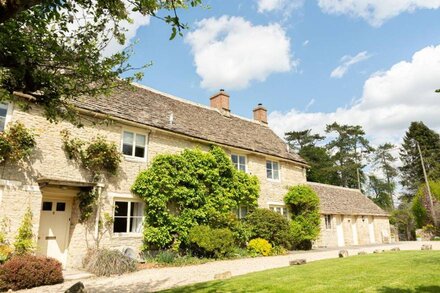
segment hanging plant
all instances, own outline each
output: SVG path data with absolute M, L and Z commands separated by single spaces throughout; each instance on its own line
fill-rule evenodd
M 63 130 L 61 133 L 63 140 L 63 147 L 68 156 L 68 158 L 77 162 L 85 169 L 90 171 L 95 179 L 100 175 L 104 173 L 112 175 L 116 175 L 118 171 L 121 160 L 121 156 L 115 143 L 106 141 L 106 139 L 100 136 L 93 138 L 90 142 L 86 142 L 77 138 L 70 138 L 70 134 L 67 130 Z
M 0 163 L 7 161 L 17 162 L 22 160 L 29 156 L 33 150 L 36 146 L 35 135 L 30 131 L 20 122 L 16 122 L 9 126 L 8 129 L 1 133 L 0 134 Z

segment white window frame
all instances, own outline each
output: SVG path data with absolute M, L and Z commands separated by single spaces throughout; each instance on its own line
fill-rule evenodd
M 116 202 L 126 202 L 128 203 L 127 212 L 127 224 L 126 231 L 128 232 L 114 232 L 114 224 L 113 222 L 112 229 L 112 234 L 116 236 L 142 236 L 143 228 L 145 217 L 145 204 L 143 201 L 131 198 L 124 197 L 120 197 L 118 198 L 113 198 L 113 218 L 115 221 L 116 217 L 115 213 L 116 211 Z M 143 213 L 142 214 L 142 219 L 141 217 L 142 224 L 142 228 L 141 232 L 129 232 L 130 228 L 131 221 L 130 217 L 131 211 L 131 203 L 137 203 L 141 204 Z M 123 217 L 117 217 L 120 218 L 125 218 Z
M 332 228 L 332 217 L 333 219 L 332 215 L 326 214 L 324 215 L 324 219 L 325 229 L 327 230 L 331 230 Z
M 121 142 L 120 147 L 121 153 L 125 159 L 129 160 L 130 161 L 147 162 L 148 153 L 149 133 L 145 132 L 142 132 L 127 128 L 126 128 L 122 130 L 121 137 Z M 126 132 L 131 133 L 133 134 L 133 138 L 132 155 L 128 155 L 123 153 L 124 137 L 124 133 Z M 138 135 L 146 136 L 145 137 L 145 142 L 144 157 L 135 157 L 136 137 Z
M 239 205 L 238 207 L 233 210 L 234 214 L 236 215 L 238 219 L 243 219 L 247 216 L 246 215 L 250 213 L 250 209 L 249 206 L 247 206 Z M 244 216 L 242 213 L 242 209 L 244 208 L 246 209 L 246 213 Z
M 13 107 L 12 103 L 11 103 L 5 102 L 7 103 L 0 103 L 1 104 L 5 105 L 7 107 L 6 112 L 4 127 L 4 130 L 2 131 L 0 129 L 0 132 L 3 132 L 6 129 L 12 118 L 12 115 Z
M 276 182 L 280 182 L 281 180 L 281 165 L 279 161 L 269 160 L 271 159 L 266 159 L 266 167 L 265 165 L 266 171 L 266 176 L 267 180 Z M 275 162 L 278 166 L 278 177 L 277 179 L 273 178 L 274 177 L 273 174 L 274 174 L 273 171 L 274 170 L 273 166 Z M 267 172 L 268 170 L 267 165 L 269 161 L 271 164 L 272 170 L 272 178 L 269 178 Z
M 290 219 L 288 210 L 286 205 L 285 205 L 281 203 L 269 203 L 268 205 L 268 209 L 277 213 L 288 219 Z M 279 211 L 277 210 L 278 208 L 279 210 Z
M 245 165 L 244 163 L 245 168 L 244 172 L 247 173 L 248 173 L 248 160 L 246 155 L 235 153 L 231 153 L 231 157 L 230 155 L 231 161 L 238 171 L 239 170 L 243 171 L 244 170 L 239 169 L 240 163 L 239 164 L 240 160 L 240 157 L 244 157 L 245 161 Z M 237 161 L 237 165 L 236 167 L 232 160 L 232 156 L 237 156 L 238 162 Z

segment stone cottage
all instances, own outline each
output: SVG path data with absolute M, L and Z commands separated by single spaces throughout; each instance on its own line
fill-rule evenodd
M 211 144 L 219 145 L 229 154 L 236 168 L 258 176 L 261 183 L 259 206 L 271 209 L 287 217 L 287 211 L 282 200 L 288 186 L 306 183 L 307 162 L 289 150 L 285 143 L 267 126 L 267 110 L 260 104 L 253 109 L 253 120 L 239 117 L 230 112 L 228 94 L 222 91 L 211 97 L 209 106 L 193 103 L 137 84 L 133 90 L 121 91 L 110 97 L 83 100 L 76 105 L 84 119 L 84 128 L 77 128 L 66 122 L 49 123 L 43 115 L 42 109 L 36 106 L 26 112 L 11 104 L 0 104 L 0 130 L 5 129 L 9 123 L 19 121 L 36 134 L 37 148 L 25 164 L 8 164 L 1 166 L 0 185 L 0 218 L 10 219 L 10 237 L 13 237 L 27 208 L 32 208 L 34 231 L 38 238 L 38 253 L 56 258 L 66 267 L 80 267 L 83 256 L 99 234 L 97 229 L 79 223 L 78 193 L 81 189 L 94 187 L 98 190 L 103 210 L 114 216 L 114 224 L 101 240 L 102 246 L 119 249 L 130 248 L 138 250 L 142 242 L 142 224 L 144 203 L 130 192 L 130 188 L 139 172 L 145 169 L 157 154 L 180 152 L 184 149 L 197 147 L 207 150 Z M 380 243 L 387 240 L 385 236 L 389 231 L 387 215 L 359 192 L 335 187 L 311 184 L 321 198 L 323 231 L 320 239 L 316 244 L 322 246 L 340 246 L 353 244 Z M 117 144 L 123 157 L 120 173 L 106 182 L 97 184 L 91 180 L 90 175 L 66 157 L 60 132 L 67 129 L 73 137 L 89 141 L 99 135 Z M 245 206 L 236 211 L 239 217 L 244 217 L 248 211 Z M 99 123 L 106 119 L 112 123 Z

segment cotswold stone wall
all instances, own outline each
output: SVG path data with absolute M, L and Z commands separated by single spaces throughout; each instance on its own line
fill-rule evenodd
M 105 185 L 102 195 L 102 202 L 105 212 L 113 215 L 114 199 L 136 199 L 130 192 L 130 188 L 139 172 L 147 168 L 155 156 L 159 154 L 180 152 L 186 148 L 198 147 L 203 150 L 209 150 L 209 144 L 185 137 L 146 127 L 129 125 L 116 122 L 108 125 L 97 119 L 90 117 L 86 117 L 83 128 L 77 128 L 66 122 L 50 123 L 43 117 L 41 109 L 36 107 L 25 113 L 14 106 L 11 122 L 19 121 L 23 123 L 36 134 L 37 147 L 28 161 L 19 166 L 8 164 L 0 167 L 0 218 L 4 217 L 11 220 L 9 238 L 14 238 L 22 217 L 28 206 L 32 210 L 35 236 L 38 234 L 39 222 L 42 198 L 58 192 L 61 196 L 66 196 L 72 200 L 72 212 L 70 223 L 67 266 L 74 267 L 80 267 L 87 248 L 94 246 L 92 234 L 95 230 L 87 228 L 78 222 L 79 216 L 78 202 L 75 197 L 80 188 L 70 188 L 68 193 L 64 192 L 61 186 L 51 186 L 41 187 L 36 180 L 40 178 L 46 178 L 84 182 L 90 181 L 90 174 L 82 169 L 74 162 L 68 159 L 62 148 L 62 138 L 59 132 L 65 129 L 69 130 L 72 138 L 78 138 L 88 141 L 99 135 L 121 147 L 122 133 L 126 130 L 144 134 L 148 137 L 147 146 L 147 160 L 136 160 L 129 158 L 123 158 L 120 172 L 117 176 L 111 177 Z M 260 179 L 261 189 L 259 203 L 260 207 L 268 207 L 269 202 L 277 201 L 282 202 L 288 186 L 306 182 L 304 169 L 289 162 L 280 162 L 281 181 L 271 181 L 266 178 L 266 156 L 249 152 L 243 150 L 238 153 L 247 155 L 248 167 L 248 172 L 255 175 Z M 107 232 L 101 244 L 106 247 L 116 248 L 131 247 L 138 250 L 142 243 L 142 234 L 117 236 Z M 229 149 L 225 148 L 226 152 L 231 153 Z
M 390 226 L 388 218 L 383 216 L 340 215 L 332 215 L 331 228 L 326 228 L 324 215 L 321 215 L 321 225 L 320 223 L 321 232 L 319 237 L 314 244 L 318 247 L 335 247 L 339 246 L 338 239 L 338 225 L 341 232 L 342 229 L 343 246 L 360 245 L 390 243 L 391 241 L 389 236 L 390 230 Z M 374 234 L 374 242 L 372 242 L 373 238 L 370 234 L 371 230 Z M 384 237 L 384 235 L 388 235 L 388 237 Z

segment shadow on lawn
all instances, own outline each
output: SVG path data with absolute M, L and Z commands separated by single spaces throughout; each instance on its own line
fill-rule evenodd
M 378 292 L 385 293 L 412 293 L 416 292 L 421 293 L 436 293 L 440 292 L 440 286 L 419 286 L 414 289 L 415 290 L 408 289 L 404 289 L 387 287 L 383 287 L 378 290 Z

